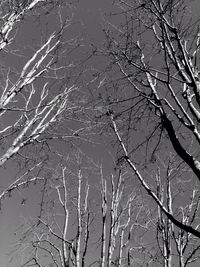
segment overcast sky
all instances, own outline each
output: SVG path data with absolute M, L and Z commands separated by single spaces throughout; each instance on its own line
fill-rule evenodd
M 15 235 L 14 235 L 17 225 L 23 222 L 23 220 L 29 212 L 30 205 L 24 205 L 22 208 L 20 205 L 20 195 L 15 195 L 10 199 L 8 201 L 7 199 L 2 212 L 0 212 L 0 219 L 1 223 L 0 228 L 0 238 L 1 236 L 0 245 L 0 267 L 4 267 L 8 262 L 10 255 L 7 256 L 6 253 L 11 250 Z M 74 21 L 78 21 L 82 24 L 85 31 L 87 35 L 87 42 L 97 44 L 103 40 L 102 26 L 103 20 L 103 14 L 110 11 L 112 3 L 112 0 L 80 0 L 75 11 Z M 4 170 L 2 170 L 1 174 L 7 181 L 9 178 L 7 173 L 5 170 L 5 177 L 4 174 Z M 37 203 L 37 199 L 34 199 L 34 193 L 31 200 L 30 197 L 29 202 Z M 14 171 L 10 166 L 10 176 L 12 180 L 12 178 Z M 195 265 L 191 265 L 191 267 L 197 267 L 196 263 Z M 37 191 L 37 187 L 34 187 L 33 190 Z

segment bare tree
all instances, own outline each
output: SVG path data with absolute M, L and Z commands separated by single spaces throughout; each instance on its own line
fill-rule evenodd
M 34 184 L 39 185 L 38 192 L 42 199 L 38 218 L 42 219 L 43 205 L 43 197 L 48 184 L 48 171 L 44 175 L 43 169 L 47 170 L 47 164 L 57 160 L 62 149 L 61 143 L 66 145 L 64 149 L 68 150 L 73 140 L 87 139 L 84 130 L 88 133 L 89 121 L 85 119 L 83 111 L 86 97 L 80 81 L 81 72 L 80 59 L 77 55 L 81 44 L 81 31 L 70 31 L 73 18 L 73 5 L 65 1 L 45 1 L 41 0 L 19 1 L 12 1 L 6 0 L 0 2 L 0 55 L 1 59 L 0 74 L 0 165 L 4 177 L 11 176 L 9 168 L 5 173 L 7 165 L 15 170 L 14 178 L 6 182 L 2 180 L 0 196 L 1 201 L 7 197 L 11 197 L 15 191 L 21 196 L 23 189 Z M 35 248 L 34 260 L 39 262 L 39 251 Z M 65 206 L 65 200 L 61 198 L 61 203 Z M 27 200 L 22 197 L 22 205 Z M 50 244 L 47 240 L 47 249 Z M 76 258 L 77 263 L 81 260 Z M 90 219 L 88 214 L 88 224 Z M 68 253 L 66 249 L 62 251 Z
M 114 1 L 114 14 L 105 19 L 105 49 L 95 49 L 95 53 L 106 56 L 109 61 L 108 67 L 103 73 L 96 71 L 93 78 L 83 86 L 79 80 L 81 71 L 72 60 L 67 61 L 68 53 L 79 47 L 81 40 L 77 38 L 67 38 L 67 32 L 71 24 L 72 14 L 64 19 L 62 10 L 71 10 L 63 1 L 17 1 L 13 3 L 4 1 L 1 7 L 2 17 L 0 49 L 2 53 L 19 56 L 23 52 L 23 62 L 17 71 L 10 67 L 2 67 L 2 89 L 0 114 L 2 119 L 1 139 L 3 144 L 0 159 L 1 167 L 14 158 L 24 165 L 16 179 L 3 190 L 0 196 L 5 196 L 25 185 L 38 181 L 41 185 L 42 191 L 39 217 L 36 223 L 26 223 L 27 231 L 24 237 L 30 237 L 27 233 L 32 232 L 31 257 L 26 261 L 42 266 L 44 254 L 49 256 L 51 263 L 57 266 L 86 266 L 91 244 L 91 222 L 101 227 L 98 233 L 100 244 L 93 261 L 103 267 L 136 265 L 141 266 L 157 263 L 156 253 L 143 242 L 144 238 L 135 241 L 132 235 L 136 228 L 142 237 L 146 232 L 157 235 L 157 247 L 166 267 L 172 266 L 172 247 L 175 246 L 179 261 L 179 266 L 183 267 L 195 260 L 199 246 L 198 240 L 200 236 L 198 217 L 198 185 L 200 177 L 199 147 L 200 137 L 198 123 L 200 119 L 199 74 L 199 21 L 192 12 L 195 5 L 192 1 L 176 0 L 144 0 L 140 1 L 130 0 Z M 117 154 L 116 169 L 121 170 L 110 179 L 106 179 L 101 168 L 99 173 L 101 184 L 98 196 L 101 201 L 95 216 L 99 219 L 95 223 L 89 202 L 92 187 L 86 178 L 78 156 L 75 161 L 78 166 L 67 166 L 69 153 L 65 149 L 75 149 L 72 140 L 85 142 L 97 140 L 100 133 L 106 133 L 108 139 L 115 144 L 113 149 Z M 182 207 L 173 203 L 177 192 L 171 180 L 171 169 L 166 169 L 165 182 L 157 172 L 149 182 L 148 177 L 152 170 L 157 170 L 157 154 L 173 150 L 184 168 L 179 177 L 183 181 L 185 174 L 190 174 L 192 186 L 186 195 L 192 198 Z M 43 31 L 42 39 L 31 46 L 27 53 L 15 48 L 20 27 L 28 21 L 28 17 L 41 18 L 40 14 L 47 14 L 54 10 L 59 21 L 55 31 Z M 133 177 L 135 187 L 145 190 L 157 206 L 154 212 L 138 196 L 131 186 L 127 192 L 128 184 L 123 180 L 127 173 Z M 76 177 L 75 187 L 68 188 L 67 183 L 68 177 Z M 141 209 L 145 215 L 145 224 L 138 219 L 141 215 Z M 76 222 L 70 236 L 69 228 L 74 224 L 71 220 L 76 217 Z M 90 92 L 89 102 L 84 92 L 85 86 Z M 61 208 L 63 220 L 56 217 Z M 44 206 L 52 202 L 53 211 Z M 95 88 L 96 82 L 96 90 L 89 90 L 90 83 Z M 59 166 L 59 171 L 55 174 L 54 166 Z M 54 164 L 62 158 L 62 165 Z M 38 151 L 42 151 L 42 156 L 37 158 Z M 10 114 L 14 114 L 10 123 Z M 133 218 L 133 209 L 137 219 Z M 141 260 L 141 254 L 147 258 Z M 49 195 L 46 188 L 51 188 Z M 25 244 L 24 238 L 20 245 Z M 74 189 L 74 196 L 70 195 Z
M 44 267 L 46 263 L 61 267 L 74 266 L 85 266 L 87 259 L 88 244 L 91 232 L 90 225 L 94 217 L 91 210 L 89 210 L 89 187 L 86 176 L 83 163 L 79 155 L 77 154 L 78 158 L 71 155 L 65 162 L 65 166 L 59 165 L 55 170 L 54 168 L 48 169 L 49 177 L 45 181 L 43 188 L 43 193 L 41 199 L 41 203 L 40 207 L 41 211 L 40 216 L 29 220 L 25 220 L 24 225 L 15 249 L 14 257 L 18 256 L 21 262 L 21 266 L 26 266 L 26 264 L 37 264 Z M 44 174 L 47 170 L 43 165 Z
M 198 229 L 178 220 L 157 195 L 155 190 L 146 182 L 144 168 L 148 168 L 155 161 L 155 154 L 163 149 L 173 149 L 186 165 L 189 171 L 199 179 L 199 153 L 197 148 L 199 144 L 199 132 L 198 127 L 199 117 L 198 62 L 199 40 L 199 21 L 191 11 L 196 5 L 190 1 L 152 1 L 115 1 L 115 15 L 119 15 L 117 21 L 123 21 L 121 24 L 115 21 L 114 15 L 105 21 L 106 46 L 104 50 L 97 50 L 97 52 L 103 53 L 111 58 L 107 76 L 101 89 L 101 96 L 102 102 L 98 101 L 96 110 L 99 118 L 107 118 L 119 146 L 118 158 L 119 162 L 125 161 L 129 166 L 147 192 L 155 201 L 171 222 L 182 229 L 200 238 Z
M 183 179 L 184 174 L 180 170 L 181 164 L 177 163 L 173 157 L 167 162 L 161 164 L 166 171 L 165 175 L 158 167 L 158 171 L 156 175 L 158 196 L 169 212 L 179 217 L 180 221 L 195 228 L 198 228 L 199 222 L 198 214 L 199 204 L 199 191 L 196 187 L 195 184 L 191 186 L 187 185 L 191 182 L 191 178 L 188 179 L 190 173 Z M 199 240 L 189 233 L 181 229 L 175 227 L 168 217 L 165 216 L 159 206 L 158 208 L 157 237 L 159 248 L 164 260 L 164 266 L 172 266 L 175 264 L 181 267 L 186 266 L 195 261 L 198 260 L 198 255 L 196 254 L 199 249 Z M 174 245 L 177 251 L 175 254 Z
M 110 179 L 104 178 L 101 171 L 101 178 L 102 210 L 102 215 L 101 248 L 101 253 L 100 266 L 105 266 L 109 267 L 114 266 L 132 266 L 133 264 L 136 266 L 141 266 L 151 261 L 151 257 L 154 257 L 155 250 L 153 252 L 152 247 L 156 245 L 153 241 L 150 246 L 144 245 L 146 236 L 146 233 L 156 233 L 156 229 L 153 217 L 153 213 L 145 202 L 135 188 L 135 186 L 129 185 L 129 172 L 120 170 L 116 175 L 111 175 Z
M 25 219 L 22 229 L 15 247 L 14 258 L 19 258 L 20 266 L 26 266 L 26 264 L 37 264 L 41 266 L 46 266 L 45 264 L 53 264 L 60 267 L 73 266 L 90 266 L 94 265 L 107 267 L 116 266 L 127 266 L 147 264 L 152 261 L 152 257 L 156 254 L 156 250 L 152 251 L 152 247 L 157 245 L 155 237 L 152 245 L 145 245 L 145 238 L 150 234 L 156 236 L 156 224 L 154 221 L 157 217 L 153 218 L 152 213 L 147 203 L 130 182 L 130 173 L 124 170 L 117 170 L 115 173 L 105 177 L 103 168 L 95 163 L 79 150 L 76 154 L 71 154 L 62 160 L 62 164 L 52 168 L 44 165 L 39 177 L 34 177 L 43 184 L 39 188 L 43 188 L 40 203 L 40 216 L 30 219 Z M 45 178 L 45 173 L 48 173 L 48 178 Z M 15 186 L 10 191 L 14 192 Z

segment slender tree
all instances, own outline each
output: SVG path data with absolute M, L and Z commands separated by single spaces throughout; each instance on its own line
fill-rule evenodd
M 32 264 L 36 263 L 40 266 L 47 266 L 44 264 L 53 264 L 60 267 L 81 266 L 86 266 L 88 259 L 87 253 L 89 244 L 88 244 L 91 233 L 90 225 L 93 219 L 92 210 L 89 210 L 89 186 L 85 176 L 86 174 L 83 163 L 79 156 L 74 158 L 71 154 L 71 157 L 67 158 L 64 166 L 60 165 L 56 169 L 52 168 L 48 178 L 44 182 L 40 208 L 41 212 L 39 217 L 34 217 L 30 220 L 25 220 L 22 230 L 22 232 L 19 236 L 19 240 L 16 246 L 14 257 L 19 257 L 22 266 L 26 266 L 27 263 Z M 76 164 L 73 163 L 77 160 Z M 45 168 L 43 165 L 43 171 Z

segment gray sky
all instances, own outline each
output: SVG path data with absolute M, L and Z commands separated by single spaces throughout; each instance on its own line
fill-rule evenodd
M 16 229 L 17 225 L 23 222 L 25 217 L 30 215 L 29 211 L 31 207 L 30 203 L 34 203 L 32 205 L 33 211 L 36 210 L 37 200 L 37 196 L 36 198 L 38 188 L 35 187 L 30 190 L 32 190 L 32 194 L 28 201 L 27 205 L 22 206 L 20 203 L 21 199 L 19 194 L 14 194 L 13 198 L 7 199 L 3 205 L 3 210 L 0 214 L 0 219 L 1 223 L 0 228 L 0 238 L 1 236 L 0 245 L 0 267 L 4 267 L 8 262 L 10 255 L 6 256 L 6 253 L 11 250 L 13 242 L 15 237 L 14 233 Z M 105 12 L 109 12 L 112 4 L 112 0 L 80 0 L 75 11 L 74 21 L 79 21 L 83 24 L 83 28 L 87 35 L 87 42 L 90 43 L 91 42 L 96 44 L 102 41 L 103 37 L 102 28 L 102 17 Z M 1 170 L 1 174 L 5 180 L 5 184 L 10 178 L 11 181 L 14 174 L 15 169 L 9 166 L 9 175 L 7 171 Z M 197 264 L 192 265 L 191 263 L 191 267 L 197 267 Z

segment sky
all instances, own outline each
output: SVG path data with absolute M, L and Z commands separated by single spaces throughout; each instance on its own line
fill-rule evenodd
M 31 215 L 29 211 L 31 206 L 31 211 L 37 210 L 37 186 L 30 189 L 32 192 L 28 199 L 28 205 L 21 205 L 21 197 L 20 193 L 14 195 L 3 203 L 3 208 L 0 213 L 0 238 L 1 236 L 0 245 L 0 267 L 6 267 L 10 259 L 10 255 L 5 255 L 10 251 L 12 251 L 13 245 L 15 241 L 15 234 L 17 231 L 16 227 L 24 221 L 26 217 Z M 78 21 L 76 25 L 82 24 L 82 31 L 84 32 L 87 43 L 97 44 L 102 41 L 103 37 L 102 27 L 103 21 L 103 15 L 105 12 L 109 13 L 112 5 L 112 0 L 79 0 L 79 2 L 74 10 L 74 22 Z M 7 183 L 10 179 L 10 182 L 15 173 L 15 167 L 7 165 L 7 170 L 1 170 L 1 175 L 3 178 L 3 183 Z M 29 28 L 27 33 L 22 34 L 23 42 L 30 41 L 30 38 L 34 37 L 39 38 L 38 33 L 33 33 Z M 20 64 L 23 65 L 23 59 L 22 62 L 15 61 L 16 67 Z M 191 264 L 191 267 L 195 267 L 200 266 L 197 264 Z M 108 160 L 104 156 L 104 151 L 101 156 L 106 161 Z M 24 198 L 24 195 L 26 198 L 26 193 L 22 193 Z M 9 168 L 9 172 L 7 171 Z

